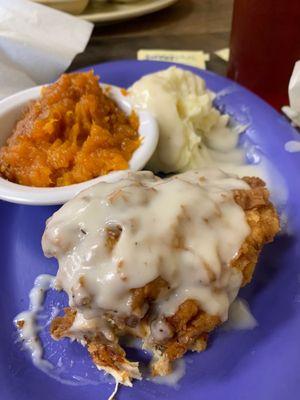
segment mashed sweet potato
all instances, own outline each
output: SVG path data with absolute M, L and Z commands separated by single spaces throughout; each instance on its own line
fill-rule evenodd
M 81 182 L 106 174 L 111 171 L 126 169 L 134 151 L 139 147 L 140 143 L 138 132 L 138 117 L 133 113 L 128 118 L 114 102 L 103 92 L 93 71 L 82 73 L 63 74 L 57 82 L 43 88 L 40 99 L 30 104 L 17 124 L 7 142 L 0 150 L 0 170 L 1 176 L 13 182 L 28 186 L 43 187 L 63 186 Z

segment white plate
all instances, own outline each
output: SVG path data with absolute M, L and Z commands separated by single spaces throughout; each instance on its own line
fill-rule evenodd
M 103 3 L 100 1 L 92 0 L 91 3 L 79 17 L 86 20 L 93 22 L 100 22 L 105 23 L 118 21 L 140 16 L 157 11 L 173 4 L 178 0 L 142 0 L 131 3 Z

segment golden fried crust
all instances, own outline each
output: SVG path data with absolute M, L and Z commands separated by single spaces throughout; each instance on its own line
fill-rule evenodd
M 252 189 L 247 191 L 243 190 L 234 191 L 234 198 L 237 204 L 241 206 L 245 212 L 246 218 L 251 231 L 242 246 L 236 258 L 231 262 L 231 266 L 240 270 L 243 274 L 243 286 L 251 281 L 252 275 L 261 250 L 265 244 L 271 242 L 280 229 L 278 216 L 276 211 L 269 199 L 269 193 L 265 186 L 265 184 L 260 178 L 248 177 L 244 179 Z
M 87 348 L 93 360 L 96 365 L 100 365 L 104 367 L 116 368 L 117 365 L 122 363 L 125 357 L 125 351 L 119 346 L 113 345 L 115 346 L 104 344 L 100 337 L 96 337 L 92 339 L 87 339 Z
M 86 345 L 90 355 L 91 355 L 93 361 L 97 367 L 113 375 L 117 381 L 123 384 L 128 386 L 132 386 L 131 379 L 142 379 L 139 371 L 137 362 L 131 362 L 126 359 L 126 354 L 125 352 L 118 343 L 104 343 L 102 338 L 98 336 L 91 339 L 86 338 Z
M 176 336 L 167 342 L 165 346 L 165 352 L 167 355 L 169 360 L 172 361 L 179 357 L 181 357 L 187 350 L 192 348 L 198 338 L 202 338 L 202 347 L 206 342 L 208 333 L 221 323 L 220 317 L 209 315 L 201 310 L 197 303 L 193 300 L 187 300 L 182 304 L 181 304 L 175 315 L 167 318 L 168 323 L 173 327 L 174 332 L 176 332 Z
M 51 334 L 54 339 L 58 340 L 68 335 L 69 330 L 72 326 L 75 319 L 76 314 L 76 310 L 73 309 L 69 307 L 65 308 L 64 309 L 65 314 L 63 316 L 54 318 L 51 324 L 50 328 Z
M 183 356 L 187 350 L 201 351 L 206 348 L 208 336 L 221 322 L 219 317 L 205 313 L 194 299 L 189 299 L 182 303 L 175 314 L 166 318 L 172 335 L 165 343 L 154 343 L 152 338 L 146 337 L 146 346 L 154 352 L 154 361 L 152 367 L 153 375 L 165 375 L 171 371 L 171 362 Z M 269 199 L 269 193 L 263 181 L 258 178 L 247 178 L 243 179 L 250 186 L 250 190 L 235 190 L 233 194 L 235 202 L 245 211 L 245 216 L 250 228 L 250 233 L 242 245 L 238 254 L 230 266 L 239 270 L 243 276 L 243 286 L 250 281 L 260 252 L 264 244 L 272 241 L 279 229 L 279 220 L 275 209 Z M 97 336 L 91 339 L 86 337 L 88 350 L 95 364 L 110 372 L 114 371 L 120 381 L 129 382 L 134 375 L 127 372 L 125 378 L 121 376 L 123 368 L 134 365 L 127 362 L 124 350 L 116 343 L 112 344 L 104 343 L 102 339 Z M 148 320 L 149 314 L 148 309 L 161 293 L 168 288 L 168 284 L 163 278 L 159 277 L 143 287 L 132 290 L 132 310 L 135 317 L 140 319 L 141 323 L 148 327 L 143 333 L 149 337 L 150 329 Z M 65 316 L 55 318 L 51 325 L 52 336 L 56 339 L 66 336 L 75 319 L 76 311 L 69 309 L 65 309 Z M 118 236 L 114 234 L 109 236 L 109 244 L 113 246 Z M 125 320 L 124 332 L 118 330 L 118 334 L 122 335 L 128 331 Z
M 167 288 L 168 284 L 165 280 L 159 277 L 153 281 L 149 283 L 142 288 L 132 289 L 132 309 L 135 314 L 139 314 L 143 308 L 144 305 L 153 302 L 159 295 L 164 288 Z
M 172 370 L 171 365 L 172 361 L 182 357 L 188 350 L 196 351 L 200 352 L 206 349 L 208 337 L 209 333 L 215 329 L 221 323 L 221 319 L 217 316 L 210 315 L 203 311 L 194 300 L 187 300 L 181 305 L 173 316 L 167 318 L 168 322 L 173 329 L 174 334 L 173 337 L 163 344 L 157 344 L 153 346 L 155 355 L 151 368 L 153 375 L 164 375 Z

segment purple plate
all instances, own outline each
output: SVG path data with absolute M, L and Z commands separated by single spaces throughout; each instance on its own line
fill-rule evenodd
M 300 347 L 299 343 L 300 319 L 300 183 L 299 179 L 300 163 L 300 154 L 292 154 L 284 151 L 284 143 L 297 138 L 297 133 L 283 117 L 256 96 L 233 82 L 209 72 L 183 66 L 205 79 L 209 88 L 218 93 L 216 103 L 238 120 L 250 123 L 244 138 L 252 143 L 273 162 L 285 180 L 288 191 L 288 199 L 284 211 L 289 220 L 289 233 L 278 238 L 264 249 L 252 283 L 241 291 L 241 296 L 248 300 L 251 309 L 259 325 L 253 330 L 244 331 L 216 332 L 211 339 L 209 348 L 202 354 L 191 353 L 186 356 L 186 373 L 176 388 L 155 384 L 149 381 L 135 382 L 133 390 L 122 387 L 118 395 L 119 400 L 133 399 L 146 400 L 171 398 L 175 400 L 185 398 L 192 400 L 206 399 L 217 400 L 294 400 L 300 397 Z M 28 293 L 36 276 L 42 273 L 55 273 L 57 268 L 56 262 L 43 257 L 40 242 L 46 220 L 54 211 L 55 207 L 41 207 L 23 206 L 0 202 L 1 269 L 4 275 L 0 281 L 0 304 L 1 318 L 0 341 L 0 400 L 80 400 L 107 399 L 113 389 L 112 379 L 106 377 L 93 366 L 84 348 L 67 340 L 55 342 L 50 338 L 47 326 L 40 335 L 45 347 L 45 356 L 55 367 L 47 374 L 34 367 L 28 354 L 16 340 L 17 336 L 12 321 L 16 314 L 28 307 Z M 145 74 L 167 68 L 169 64 L 156 62 L 121 61 L 94 66 L 95 72 L 101 76 L 101 81 L 126 87 Z M 47 295 L 45 309 L 40 317 L 42 325 L 48 313 L 54 312 L 57 305 L 66 304 L 66 295 L 51 292 Z M 130 355 L 146 362 L 147 356 L 141 352 L 131 350 Z

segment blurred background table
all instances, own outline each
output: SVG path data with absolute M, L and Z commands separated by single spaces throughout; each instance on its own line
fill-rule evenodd
M 212 53 L 215 51 L 229 46 L 233 0 L 179 0 L 177 3 L 161 11 L 142 17 L 108 25 L 96 25 L 89 43 L 84 53 L 77 56 L 71 65 L 70 70 L 102 62 L 121 59 L 135 59 L 138 49 L 162 49 L 185 50 L 202 50 L 210 54 L 211 59 L 207 64 L 207 69 L 225 75 L 227 66 L 225 62 Z

